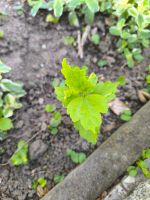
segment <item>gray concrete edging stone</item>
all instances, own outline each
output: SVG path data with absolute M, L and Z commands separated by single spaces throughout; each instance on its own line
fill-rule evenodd
M 104 191 L 113 184 L 116 179 L 124 173 L 127 169 L 127 167 L 136 161 L 140 155 L 142 150 L 146 148 L 150 147 L 150 102 L 149 102 L 139 110 L 133 117 L 131 121 L 123 125 L 106 141 L 93 153 L 89 157 L 84 163 L 72 171 L 65 179 L 65 180 L 53 188 L 42 200 L 95 200 L 98 195 Z

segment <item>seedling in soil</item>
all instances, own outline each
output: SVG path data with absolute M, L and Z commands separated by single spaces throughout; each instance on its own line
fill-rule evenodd
M 130 121 L 132 117 L 132 112 L 130 110 L 126 110 L 122 112 L 121 117 L 120 115 L 121 120 L 126 121 Z
M 73 46 L 75 44 L 75 40 L 74 37 L 70 36 L 66 36 L 65 38 L 64 36 L 64 44 L 69 46 Z
M 51 104 L 47 104 L 45 107 L 45 111 L 49 113 L 51 113 L 55 111 L 56 109 L 55 105 Z
M 49 23 L 57 24 L 59 21 L 59 19 L 55 17 L 51 14 L 48 14 L 46 17 L 46 22 Z
M 11 118 L 9 117 L 12 117 L 14 113 L 14 110 L 18 109 L 22 107 L 22 105 L 19 101 L 20 98 L 25 95 L 25 91 L 23 89 L 23 84 L 18 82 L 14 82 L 8 79 L 3 79 L 2 75 L 11 71 L 11 68 L 0 62 L 0 86 L 1 90 L 0 95 L 0 111 L 1 109 L 0 116 L 0 139 L 5 138 L 7 131 L 13 128 L 13 124 Z
M 48 128 L 50 132 L 52 135 L 56 135 L 58 132 L 58 126 L 60 125 L 61 121 L 62 118 L 60 113 L 58 112 L 54 112 L 52 117 L 50 121 L 50 125 L 49 123 Z
M 129 166 L 127 170 L 127 171 L 130 176 L 135 177 L 136 176 L 138 172 L 137 167 L 133 166 Z
M 42 178 L 39 178 L 36 180 L 32 182 L 32 188 L 33 190 L 37 189 L 38 185 L 39 186 L 43 188 L 47 185 L 47 180 L 46 179 L 41 177 Z
M 26 141 L 22 140 L 21 140 L 18 142 L 17 149 L 10 159 L 11 163 L 16 166 L 23 165 L 27 164 L 28 162 L 28 145 Z
M 149 158 L 150 158 L 150 149 L 145 149 L 147 150 L 143 150 L 142 153 L 141 157 L 139 159 L 136 163 L 136 166 L 129 166 L 127 170 L 130 176 L 136 176 L 138 173 L 138 168 L 140 168 L 145 176 L 149 178 L 150 178 L 150 173 L 148 164 L 145 160 Z
M 107 60 L 103 59 L 102 59 L 98 61 L 97 65 L 101 68 L 105 67 L 108 63 Z
M 0 39 L 4 38 L 4 32 L 2 31 L 0 31 Z
M 66 153 L 69 158 L 70 156 L 70 160 L 71 159 L 73 163 L 78 164 L 79 164 L 83 163 L 86 159 L 86 154 L 84 153 L 78 153 L 73 150 L 69 149 L 68 149 Z
M 63 181 L 65 177 L 64 175 L 55 175 L 54 178 L 54 183 L 57 184 Z
M 96 33 L 92 35 L 91 40 L 94 45 L 99 45 L 100 41 L 100 37 L 99 34 Z
M 117 91 L 117 87 L 119 86 L 119 82 L 114 83 L 109 81 L 103 82 L 98 82 L 97 76 L 93 73 L 89 76 L 87 76 L 87 68 L 82 66 L 82 68 L 75 66 L 76 67 L 70 66 L 67 62 L 65 58 L 62 63 L 62 69 L 61 71 L 65 78 L 65 84 L 55 88 L 55 92 L 57 97 L 67 109 L 67 112 L 70 116 L 73 122 L 75 127 L 80 133 L 81 137 L 94 144 L 96 143 L 98 137 L 99 131 L 100 126 L 102 122 L 102 114 L 107 113 L 110 101 L 115 98 L 115 95 Z
M 149 84 L 150 84 L 150 74 L 146 76 L 146 83 Z

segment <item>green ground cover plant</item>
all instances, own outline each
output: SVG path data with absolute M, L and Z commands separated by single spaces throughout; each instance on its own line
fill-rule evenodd
M 99 12 L 103 12 L 109 14 L 111 19 L 112 23 L 109 30 L 112 35 L 118 37 L 117 47 L 119 52 L 123 54 L 127 61 L 128 66 L 132 68 L 136 62 L 142 61 L 144 58 L 142 55 L 142 49 L 149 47 L 150 35 L 150 29 L 149 31 L 150 23 L 150 0 L 91 0 L 51 0 L 47 1 L 41 0 L 28 0 L 28 4 L 32 7 L 31 11 L 31 15 L 34 16 L 36 15 L 39 9 L 46 9 L 49 11 L 53 11 L 53 15 L 49 14 L 50 22 L 58 23 L 57 19 L 58 19 L 62 16 L 63 12 L 68 11 L 68 18 L 70 25 L 78 27 L 80 25 L 79 18 L 82 15 L 84 15 L 85 22 L 88 24 L 92 24 L 94 20 L 95 14 Z M 92 41 L 97 45 L 99 41 L 100 36 L 93 36 Z
M 119 86 L 120 82 L 113 82 L 109 81 L 103 82 L 98 82 L 98 77 L 92 72 L 89 77 L 87 74 L 87 68 L 85 67 L 72 66 L 68 64 L 66 59 L 63 59 L 62 65 L 62 69 L 61 71 L 65 79 L 65 83 L 55 88 L 55 92 L 58 99 L 62 102 L 63 106 L 67 109 L 67 112 L 72 120 L 75 127 L 79 132 L 81 137 L 94 144 L 96 143 L 98 137 L 100 126 L 102 122 L 102 114 L 107 113 L 109 105 L 108 104 L 111 100 L 115 98 L 115 95 L 117 91 L 117 87 Z
M 32 188 L 33 190 L 37 189 L 38 185 L 39 186 L 43 188 L 47 185 L 47 180 L 45 178 L 41 177 L 36 180 L 32 182 Z
M 7 133 L 7 131 L 13 128 L 13 123 L 11 119 L 11 118 L 14 114 L 15 109 L 19 109 L 23 106 L 22 105 L 18 100 L 26 94 L 23 88 L 23 84 L 19 82 L 14 82 L 9 79 L 3 78 L 3 75 L 11 71 L 11 68 L 0 62 L 0 140 L 2 140 L 6 137 Z
M 142 151 L 142 154 L 138 161 L 137 161 L 135 166 L 129 166 L 127 170 L 130 176 L 136 176 L 138 173 L 138 168 L 140 168 L 145 176 L 149 178 L 150 178 L 150 173 L 149 169 L 148 164 L 145 160 L 149 158 L 150 158 L 150 149 L 146 149 Z
M 10 159 L 11 164 L 15 166 L 24 165 L 28 163 L 28 143 L 26 141 L 22 140 L 21 140 L 18 142 L 17 149 Z
M 86 154 L 81 152 L 80 153 L 76 152 L 75 151 L 71 149 L 67 149 L 66 153 L 69 158 L 70 156 L 70 160 L 71 159 L 73 163 L 78 164 L 79 164 L 83 163 L 86 159 Z

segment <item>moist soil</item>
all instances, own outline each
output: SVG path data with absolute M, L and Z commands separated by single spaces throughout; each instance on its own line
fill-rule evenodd
M 90 38 L 87 39 L 84 49 L 84 59 L 79 59 L 76 47 L 68 46 L 64 45 L 64 36 L 73 36 L 77 40 L 78 31 L 82 30 L 83 26 L 77 28 L 73 28 L 68 25 L 67 16 L 63 17 L 59 24 L 53 25 L 45 22 L 46 11 L 41 11 L 34 19 L 30 15 L 30 9 L 24 4 L 22 13 L 17 14 L 16 7 L 18 0 L 9 5 L 6 1 L 1 0 L 0 5 L 0 9 L 8 13 L 8 15 L 0 18 L 0 30 L 4 30 L 5 37 L 0 40 L 0 59 L 12 68 L 12 73 L 6 76 L 14 80 L 18 80 L 23 81 L 27 95 L 22 99 L 23 107 L 15 113 L 14 122 L 14 129 L 10 132 L 5 140 L 0 142 L 0 147 L 4 149 L 4 153 L 0 155 L 0 163 L 4 165 L 0 165 L 0 199 L 5 200 L 39 200 L 36 190 L 32 190 L 32 182 L 38 178 L 43 177 L 48 181 L 47 186 L 49 191 L 55 184 L 53 180 L 54 176 L 62 174 L 66 175 L 77 166 L 66 156 L 66 150 L 69 148 L 79 152 L 84 152 L 88 156 L 119 127 L 122 123 L 119 118 L 110 111 L 104 116 L 104 120 L 99 137 L 98 141 L 96 145 L 92 145 L 81 139 L 72 125 L 71 121 L 67 115 L 65 110 L 58 101 L 55 96 L 53 87 L 51 82 L 54 78 L 63 79 L 60 72 L 62 59 L 66 57 L 70 64 L 85 65 L 88 67 L 90 72 L 94 72 L 98 75 L 100 79 L 107 80 L 116 80 L 118 76 L 122 75 L 126 77 L 126 85 L 120 88 L 118 94 L 119 99 L 128 104 L 134 114 L 142 105 L 139 100 L 136 92 L 146 86 L 145 80 L 146 72 L 145 68 L 150 62 L 148 57 L 150 53 L 149 49 L 144 52 L 146 59 L 141 63 L 136 65 L 132 70 L 127 67 L 122 56 L 118 54 L 116 47 L 116 39 L 109 35 L 106 23 L 106 17 L 102 16 L 98 16 L 91 28 L 91 32 L 97 30 L 101 37 L 100 45 L 97 46 L 91 43 Z M 13 153 L 16 149 L 16 145 L 21 138 L 29 142 L 29 161 L 28 165 L 16 167 L 6 164 Z M 51 135 L 47 128 L 51 117 L 52 116 L 44 111 L 44 107 L 48 102 L 56 105 L 56 110 L 60 112 L 62 116 L 62 120 L 57 136 Z M 107 59 L 109 64 L 103 68 L 99 68 L 96 63 L 100 59 Z

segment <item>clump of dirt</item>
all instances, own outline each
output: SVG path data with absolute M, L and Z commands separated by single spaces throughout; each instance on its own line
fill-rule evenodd
M 112 134 L 113 130 L 120 126 L 122 122 L 110 111 L 105 115 L 100 136 L 96 145 L 92 145 L 81 139 L 72 125 L 71 121 L 62 107 L 55 97 L 54 90 L 50 82 L 55 78 L 62 79 L 60 72 L 62 58 L 66 57 L 71 64 L 88 65 L 90 73 L 92 71 L 105 80 L 116 80 L 119 75 L 124 75 L 127 81 L 126 85 L 120 88 L 118 96 L 122 101 L 127 102 L 133 113 L 137 111 L 141 106 L 137 96 L 137 91 L 145 86 L 145 68 L 149 63 L 149 59 L 145 59 L 143 63 L 137 65 L 132 70 L 124 66 L 124 60 L 117 52 L 115 47 L 114 40 L 108 33 L 107 28 L 104 21 L 104 17 L 98 18 L 92 27 L 92 30 L 96 29 L 102 36 L 101 42 L 99 46 L 94 46 L 88 38 L 84 50 L 84 59 L 79 60 L 76 49 L 70 46 L 64 46 L 64 37 L 72 35 L 77 38 L 77 33 L 79 29 L 69 28 L 65 17 L 60 24 L 54 25 L 49 25 L 44 21 L 45 13 L 39 14 L 36 18 L 32 18 L 29 14 L 28 8 L 24 8 L 22 15 L 18 15 L 12 4 L 10 7 L 4 0 L 0 4 L 2 8 L 8 12 L 8 15 L 0 20 L 1 29 L 6 33 L 4 39 L 0 40 L 0 56 L 1 60 L 12 67 L 11 79 L 20 80 L 24 82 L 27 93 L 26 97 L 22 99 L 23 104 L 23 108 L 17 112 L 14 119 L 15 127 L 10 133 L 5 141 L 0 142 L 0 146 L 5 150 L 4 154 L 0 155 L 0 163 L 6 163 L 15 150 L 18 141 L 22 138 L 28 141 L 33 137 L 29 144 L 29 156 L 30 160 L 28 165 L 24 166 L 16 167 L 8 165 L 0 167 L 0 195 L 1 199 L 17 200 L 38 199 L 35 191 L 31 189 L 32 181 L 40 177 L 45 177 L 48 182 L 47 186 L 49 190 L 54 186 L 53 177 L 57 174 L 62 174 L 67 175 L 76 165 L 71 162 L 66 156 L 66 150 L 69 148 L 79 151 L 85 152 L 87 156 L 91 154 L 97 146 L 98 146 Z M 59 132 L 57 136 L 53 136 L 48 132 L 47 126 L 51 116 L 44 112 L 44 106 L 49 102 L 56 105 L 57 111 L 61 112 L 62 116 L 62 122 L 59 128 Z M 102 58 L 107 59 L 109 64 L 103 68 L 97 67 L 97 61 Z M 149 55 L 149 49 L 145 54 Z

